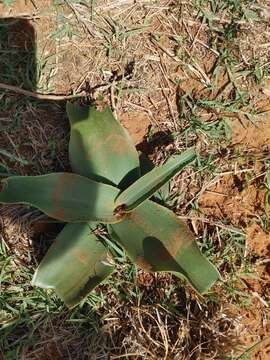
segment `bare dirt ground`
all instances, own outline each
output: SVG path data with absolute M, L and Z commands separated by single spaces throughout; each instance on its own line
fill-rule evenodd
M 88 98 L 108 103 L 121 123 L 127 128 L 139 150 L 147 154 L 157 165 L 172 154 L 194 145 L 201 159 L 194 169 L 182 172 L 171 184 L 172 198 L 170 205 L 178 215 L 186 220 L 196 235 L 203 251 L 219 267 L 223 280 L 203 299 L 190 290 L 185 288 L 168 274 L 147 274 L 139 269 L 133 279 L 131 264 L 127 263 L 125 271 L 119 270 L 114 280 L 99 287 L 86 305 L 70 313 L 53 298 L 52 304 L 44 294 L 35 295 L 34 290 L 22 287 L 31 299 L 18 310 L 10 298 L 18 296 L 11 293 L 30 280 L 25 275 L 18 275 L 21 265 L 33 269 L 57 230 L 52 224 L 50 229 L 36 226 L 41 214 L 17 206 L 1 208 L 1 236 L 12 259 L 11 277 L 16 284 L 4 283 L 6 297 L 1 295 L 0 324 L 3 328 L 3 342 L 0 354 L 5 359 L 115 359 L 248 359 L 265 360 L 270 357 L 269 290 L 270 266 L 270 209 L 267 203 L 267 176 L 270 164 L 270 25 L 270 9 L 267 1 L 219 1 L 110 1 L 18 1 L 9 6 L 0 3 L 0 16 L 6 19 L 23 18 L 34 31 L 35 79 L 31 85 L 18 80 L 0 78 L 0 83 L 9 83 L 36 93 L 49 94 L 47 100 L 29 97 L 0 89 L 1 112 L 0 117 L 0 148 L 13 156 L 0 152 L 0 165 L 13 174 L 27 175 L 69 170 L 67 151 L 69 130 L 62 95 L 81 94 Z M 17 36 L 9 40 L 12 49 L 30 49 L 24 35 L 21 39 Z M 17 35 L 24 32 L 24 26 L 15 30 Z M 14 325 L 19 317 L 26 320 Z M 32 337 L 21 334 L 32 331 Z M 5 303 L 17 311 L 12 312 Z M 13 335 L 8 332 L 11 325 Z M 40 309 L 40 316 L 34 308 Z

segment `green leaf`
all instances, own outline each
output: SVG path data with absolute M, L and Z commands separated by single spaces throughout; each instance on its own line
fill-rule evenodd
M 20 203 L 33 206 L 41 210 L 49 216 L 62 221 L 69 222 L 101 222 L 108 223 L 120 221 L 113 213 L 114 204 L 114 200 L 117 195 L 119 190 L 111 186 L 93 181 L 85 177 L 69 173 L 53 173 L 48 175 L 38 176 L 16 176 L 5 179 L 0 182 L 0 203 Z
M 154 194 L 153 199 L 156 202 L 160 203 L 161 205 L 164 204 L 169 197 L 170 195 L 170 189 L 171 189 L 170 185 L 170 181 L 168 181 Z M 140 159 L 141 176 L 143 176 L 155 168 L 154 164 L 145 154 L 141 154 L 139 159 Z
M 143 204 L 127 215 L 125 220 L 117 224 L 110 225 L 114 238 L 117 237 L 120 245 L 124 247 L 132 260 L 145 270 L 150 271 L 169 271 L 174 273 L 179 276 L 184 276 L 198 292 L 202 293 L 208 290 L 211 286 L 219 277 L 219 273 L 215 268 L 201 253 L 196 243 L 193 235 L 184 222 L 183 222 L 171 211 L 147 199 Z
M 162 166 L 155 168 L 151 171 L 146 174 L 136 181 L 120 194 L 116 199 L 115 205 L 117 210 L 128 212 L 132 210 L 141 204 L 145 200 L 149 198 L 167 182 L 172 177 L 178 172 L 195 159 L 196 155 L 193 149 L 189 149 L 181 154 L 170 159 Z
M 58 296 L 64 301 L 67 306 L 72 307 L 76 305 L 92 290 L 113 272 L 114 268 L 108 264 L 108 251 L 99 239 L 94 234 L 89 224 L 67 224 L 62 231 L 57 237 L 40 264 L 34 275 L 32 284 L 46 289 L 50 288 L 54 289 Z
M 81 175 L 86 176 L 98 181 L 124 188 L 140 177 L 139 160 L 137 152 L 127 132 L 114 117 L 109 107 L 106 107 L 102 112 L 97 111 L 95 107 L 83 107 L 73 103 L 67 103 L 67 113 L 70 120 L 71 130 L 69 149 L 69 157 L 73 171 Z

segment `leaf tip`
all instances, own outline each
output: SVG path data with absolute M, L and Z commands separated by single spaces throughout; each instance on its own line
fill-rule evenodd
M 206 260 L 208 263 L 209 267 L 209 271 L 208 276 L 205 276 L 206 280 L 204 285 L 202 288 L 198 288 L 196 289 L 199 293 L 203 295 L 207 293 L 217 281 L 222 280 L 221 274 L 220 273 L 216 267 L 207 259 Z
M 53 289 L 56 287 L 47 284 L 43 282 L 39 279 L 38 280 L 39 271 L 39 267 L 35 272 L 32 279 L 31 284 L 32 286 L 36 286 L 44 289 Z
M 90 107 L 81 105 L 77 102 L 70 102 L 70 101 L 66 103 L 66 112 L 68 116 L 70 123 L 73 124 L 77 122 L 81 121 L 87 118 L 89 113 L 89 108 Z

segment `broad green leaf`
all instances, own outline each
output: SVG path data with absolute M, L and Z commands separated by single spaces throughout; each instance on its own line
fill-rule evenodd
M 163 204 L 167 202 L 165 201 L 169 198 L 170 194 L 170 189 L 171 189 L 170 185 L 170 181 L 167 181 L 153 196 L 154 201 Z M 154 164 L 145 154 L 141 154 L 139 158 L 140 162 L 141 176 L 143 176 L 155 168 Z
M 119 244 L 123 246 L 132 260 L 142 268 L 147 271 L 169 271 L 186 278 L 198 292 L 202 293 L 208 290 L 211 286 L 219 277 L 219 273 L 215 268 L 201 253 L 196 243 L 193 235 L 186 225 L 170 210 L 148 200 L 127 215 L 124 221 L 117 224 L 110 225 L 113 233 L 113 238 L 117 237 Z
M 70 120 L 71 130 L 69 149 L 69 157 L 73 171 L 81 175 L 86 176 L 98 181 L 124 188 L 137 179 L 140 175 L 139 160 L 137 152 L 127 132 L 114 117 L 109 107 L 106 107 L 102 112 L 97 111 L 95 107 L 83 107 L 73 103 L 67 103 L 67 113 Z
M 108 251 L 99 239 L 94 234 L 89 224 L 85 223 L 81 224 L 67 224 L 62 231 L 57 237 L 40 264 L 34 275 L 32 284 L 46 289 L 50 288 L 54 289 L 58 296 L 64 301 L 67 306 L 72 307 L 78 304 L 83 298 L 109 275 L 113 272 L 114 268 L 108 264 Z
M 69 173 L 53 173 L 48 175 L 38 176 L 16 176 L 5 179 L 0 182 L 0 203 L 20 203 L 30 205 L 39 209 L 49 216 L 56 219 L 67 222 L 101 222 L 108 223 L 120 221 L 113 215 L 114 200 L 117 195 L 119 190 L 111 186 L 93 181 L 85 177 Z
M 146 174 L 136 181 L 125 190 L 119 194 L 117 198 L 115 203 L 116 213 L 118 209 L 121 211 L 128 212 L 132 210 L 142 203 L 142 202 L 150 197 L 178 172 L 194 160 L 196 156 L 194 151 L 190 149 L 181 154 L 170 159 L 162 166 L 155 168 Z

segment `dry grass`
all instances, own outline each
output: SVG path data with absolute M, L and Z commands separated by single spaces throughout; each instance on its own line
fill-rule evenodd
M 116 359 L 120 358 L 153 359 L 223 359 L 223 354 L 230 352 L 232 346 L 236 349 L 238 345 L 237 335 L 239 336 L 241 329 L 241 317 L 228 305 L 223 305 L 209 301 L 205 302 L 197 298 L 194 293 L 187 294 L 184 288 L 180 288 L 169 275 L 149 275 L 140 271 L 138 275 L 138 281 L 133 284 L 123 284 L 122 274 L 118 272 L 113 289 L 109 286 L 103 286 L 96 292 L 107 292 L 106 300 L 96 308 L 86 303 L 79 311 L 73 314 L 73 322 L 68 311 L 64 311 L 60 314 L 48 314 L 45 321 L 41 318 L 37 323 L 34 333 L 35 341 L 33 345 L 24 347 L 22 359 L 40 359 L 59 358 L 86 359 L 92 356 L 98 359 Z M 123 285 L 125 285 L 129 300 L 119 301 L 119 293 L 123 298 L 124 292 Z M 140 296 L 136 298 L 132 292 L 136 290 L 140 292 Z M 171 307 L 166 306 L 169 300 Z M 146 285 L 145 277 L 149 277 Z M 95 328 L 98 322 L 99 327 Z M 116 290 L 119 292 L 117 297 Z

